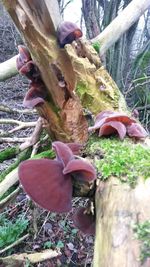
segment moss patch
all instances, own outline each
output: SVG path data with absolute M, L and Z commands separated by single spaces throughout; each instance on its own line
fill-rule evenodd
M 89 153 L 95 153 L 95 151 L 97 155 L 95 158 L 95 164 L 98 170 L 101 175 L 101 179 L 104 180 L 111 176 L 115 176 L 120 178 L 122 182 L 128 182 L 133 187 L 136 183 L 137 177 L 141 176 L 145 178 L 150 177 L 150 150 L 144 147 L 140 144 L 133 144 L 132 140 L 127 138 L 123 141 L 121 141 L 117 138 L 98 138 L 92 137 L 89 142 L 88 147 Z
M 136 224 L 134 228 L 135 234 L 136 234 L 136 238 L 141 242 L 141 250 L 140 259 L 142 263 L 149 257 L 150 257 L 150 221 L 148 220 L 143 223 L 137 224 Z
M 96 51 L 98 53 L 99 53 L 100 47 L 100 43 L 98 42 L 93 43 L 92 45 Z

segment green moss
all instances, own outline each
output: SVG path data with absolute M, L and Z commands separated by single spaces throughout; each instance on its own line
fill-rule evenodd
M 55 157 L 55 153 L 54 150 L 50 149 L 46 151 L 44 151 L 38 154 L 33 157 L 32 158 L 32 159 L 47 158 L 53 159 Z
M 100 43 L 98 42 L 93 43 L 92 45 L 96 51 L 98 53 L 99 53 L 100 47 Z
M 134 226 L 134 230 L 136 235 L 136 237 L 141 243 L 141 250 L 140 259 L 143 264 L 145 260 L 149 257 L 150 257 L 150 221 L 148 220 L 143 223 L 137 224 Z
M 31 154 L 32 149 L 30 148 L 28 148 L 22 152 L 18 155 L 18 157 L 14 163 L 10 165 L 7 169 L 2 172 L 1 171 L 0 178 L 0 183 L 5 177 L 5 176 L 15 169 L 20 163 L 20 162 L 29 158 Z
M 87 92 L 87 88 L 86 84 L 82 83 L 78 83 L 76 89 L 77 94 L 81 97 Z
M 4 215 L 1 215 L 0 218 L 0 249 L 2 249 L 18 240 L 18 239 L 21 235 L 27 229 L 28 225 L 28 220 L 24 218 L 24 216 L 13 219 L 13 221 L 9 221 Z
M 5 160 L 11 159 L 12 158 L 18 154 L 19 152 L 19 147 L 18 146 L 16 147 L 11 147 L 7 148 L 4 150 L 0 152 L 0 163 L 1 163 Z
M 145 178 L 150 178 L 150 150 L 146 148 L 139 144 L 133 144 L 131 140 L 127 138 L 123 141 L 121 141 L 117 138 L 97 138 L 93 137 L 89 142 L 88 147 L 89 151 L 94 154 L 95 153 L 100 156 L 95 159 L 95 164 L 97 168 L 99 173 L 101 173 L 101 179 L 104 180 L 111 176 L 115 176 L 120 178 L 124 182 L 128 182 L 133 187 L 136 183 L 137 177 L 141 176 Z

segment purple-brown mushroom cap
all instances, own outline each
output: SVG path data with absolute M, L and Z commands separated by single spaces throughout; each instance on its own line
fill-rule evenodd
M 82 159 L 74 159 L 70 161 L 69 161 L 67 165 L 63 170 L 63 174 L 72 174 L 74 177 L 74 174 L 76 178 L 85 181 L 94 181 L 96 178 L 96 173 L 95 169 L 92 165 L 92 164 Z
M 29 61 L 22 66 L 19 71 L 20 73 L 20 74 L 24 75 L 29 79 L 32 81 L 35 81 L 39 79 L 40 77 L 40 72 L 38 68 L 35 63 L 31 60 Z
M 136 120 L 122 113 L 117 112 L 113 111 L 104 111 L 100 113 L 96 116 L 95 120 L 95 124 L 91 127 L 88 128 L 89 132 L 94 131 L 98 129 L 105 123 L 112 121 L 117 121 L 123 123 L 125 126 L 130 125 L 134 122 L 136 122 Z
M 27 108 L 34 108 L 35 106 L 43 104 L 45 102 L 46 94 L 47 94 L 43 83 L 39 81 L 36 82 L 32 83 L 31 84 L 29 90 L 27 92 L 23 101 L 23 106 Z
M 64 167 L 65 167 L 71 159 L 74 159 L 74 155 L 72 151 L 67 144 L 63 143 L 59 141 L 54 141 L 56 142 L 53 142 L 52 146 L 56 153 L 56 159 L 60 161 L 60 163 L 61 161 Z
M 112 134 L 116 133 L 118 134 L 120 139 L 123 140 L 126 134 L 126 128 L 123 123 L 116 121 L 109 121 L 111 122 L 104 123 L 101 127 L 99 131 L 99 136 L 108 136 Z
M 91 214 L 87 214 L 86 212 L 86 208 L 84 208 L 80 207 L 73 216 L 73 221 L 75 226 L 85 234 L 88 235 L 95 235 L 95 217 Z
M 18 46 L 19 54 L 17 58 L 16 63 L 18 71 L 20 71 L 20 70 L 23 66 L 25 64 L 29 61 L 31 60 L 31 56 L 29 51 L 25 46 L 21 45 Z
M 78 143 L 66 143 L 67 145 L 72 151 L 74 155 L 80 155 L 80 152 L 83 147 L 84 146 Z
M 78 26 L 74 23 L 67 21 L 63 21 L 65 22 L 62 22 L 58 28 L 57 33 L 58 41 L 61 47 L 64 47 L 65 44 L 69 44 L 73 42 L 75 40 L 81 37 L 82 37 L 82 32 Z
M 71 179 L 69 175 L 63 175 L 62 171 L 63 167 L 61 163 L 55 160 L 45 159 L 38 159 L 36 160 L 28 160 L 21 163 L 19 167 L 19 179 L 25 191 L 31 198 L 35 202 L 40 206 L 45 209 L 52 212 L 67 212 L 71 210 L 72 206 L 71 202 L 72 196 L 72 183 Z
M 134 137 L 138 139 L 142 138 L 146 138 L 144 137 L 148 136 L 148 134 L 144 128 L 138 123 L 132 123 L 131 125 L 127 126 L 127 133 L 130 137 Z

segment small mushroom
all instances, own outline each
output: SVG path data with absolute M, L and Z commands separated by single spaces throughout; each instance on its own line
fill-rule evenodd
M 85 234 L 88 235 L 95 235 L 95 218 L 91 213 L 89 214 L 87 213 L 86 208 L 81 207 L 79 208 L 78 208 L 76 212 L 73 216 L 73 221 L 75 226 Z
M 82 159 L 75 160 L 75 157 L 68 145 L 58 141 L 57 141 L 52 144 L 52 146 L 55 150 L 56 154 L 56 158 L 53 160 L 47 159 L 27 160 L 21 163 L 19 167 L 19 178 L 22 185 L 26 193 L 40 206 L 50 211 L 57 212 L 66 212 L 70 210 L 72 206 L 71 201 L 73 189 L 72 177 L 75 172 L 77 175 L 77 179 L 81 177 L 87 181 L 90 181 L 96 179 L 96 172 L 90 163 L 86 162 Z
M 130 125 L 131 123 L 136 122 L 135 119 L 131 118 L 125 114 L 113 111 L 106 111 L 108 110 L 104 111 L 98 114 L 95 119 L 95 123 L 94 126 L 90 127 L 89 128 L 89 132 L 91 132 L 96 130 L 100 128 L 104 123 L 112 121 L 117 121 L 123 123 L 126 127 L 126 125 Z
M 38 68 L 35 63 L 31 60 L 29 61 L 22 66 L 19 71 L 19 73 L 26 76 L 26 77 L 32 81 L 38 81 L 36 80 L 41 79 L 40 72 Z
M 74 159 L 74 155 L 72 151 L 67 144 L 64 143 L 59 141 L 54 141 L 56 142 L 53 142 L 52 146 L 56 153 L 56 159 L 62 162 L 63 166 L 65 167 L 71 159 Z
M 52 212 L 67 212 L 71 210 L 72 206 L 71 202 L 72 196 L 72 182 L 70 178 L 66 175 L 64 176 L 62 172 L 63 167 L 61 163 L 55 160 L 45 159 L 38 159 L 36 160 L 28 160 L 21 163 L 19 167 L 19 178 L 22 185 L 25 191 L 32 199 L 36 203 L 43 208 Z
M 131 125 L 127 126 L 127 132 L 128 136 L 138 138 L 136 139 L 146 138 L 144 137 L 148 136 L 148 134 L 144 128 L 138 123 L 132 123 Z
M 95 119 L 95 124 L 91 127 L 88 128 L 89 132 L 91 132 L 95 131 L 99 129 L 99 136 L 104 136 L 110 135 L 115 133 L 119 133 L 118 134 L 121 140 L 124 139 L 124 138 L 127 133 L 129 137 L 134 137 L 138 139 L 141 138 L 145 138 L 148 134 L 145 130 L 134 118 L 130 117 L 125 114 L 113 111 L 106 110 L 98 114 Z
M 16 63 L 18 71 L 20 71 L 20 70 L 27 62 L 31 60 L 31 56 L 29 51 L 25 46 L 21 45 L 18 46 L 19 54 L 17 58 Z
M 91 163 L 88 162 L 82 159 L 72 159 L 72 160 L 68 162 L 67 166 L 63 169 L 63 173 L 66 175 L 66 174 L 71 173 L 73 177 L 75 177 L 80 180 L 87 181 L 92 181 L 96 179 L 96 173 L 94 168 Z
M 123 123 L 116 121 L 109 121 L 111 122 L 104 123 L 100 128 L 99 132 L 99 136 L 106 136 L 116 133 L 118 134 L 120 139 L 123 140 L 126 134 L 126 128 Z
M 26 94 L 24 99 L 23 102 L 24 107 L 29 108 L 33 108 L 38 105 L 41 104 L 42 104 L 46 101 L 44 100 L 46 97 L 46 92 L 44 84 L 40 81 L 36 81 L 38 82 L 32 82 L 30 85 L 30 87 L 27 93 Z
M 58 26 L 57 35 L 59 44 L 62 49 L 66 44 L 70 44 L 75 40 L 81 37 L 82 37 L 82 32 L 78 26 L 74 23 L 68 21 L 64 21 L 66 22 L 61 23 L 59 27 Z
M 79 155 L 81 150 L 83 147 L 84 146 L 78 143 L 67 143 L 67 145 L 72 151 L 74 155 Z

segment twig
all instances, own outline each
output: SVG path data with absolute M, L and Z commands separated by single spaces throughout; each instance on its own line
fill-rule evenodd
M 13 108 L 13 109 L 5 105 L 0 105 L 0 110 L 1 112 L 14 113 L 18 113 L 31 115 L 36 113 L 37 115 L 37 111 L 34 109 L 28 110 L 30 109 L 21 109 L 23 110 Z
M 35 156 L 37 153 L 38 149 L 40 145 L 40 141 L 38 142 L 34 145 L 33 146 L 32 153 L 31 154 L 31 158 Z
M 18 182 L 18 168 L 16 168 L 7 175 L 6 176 L 4 180 L 0 183 L 0 196 L 1 196 L 12 186 Z
M 27 139 L 24 143 L 20 145 L 20 150 L 24 150 L 24 149 L 34 145 L 35 144 L 39 141 L 40 136 L 43 129 L 42 124 L 42 119 L 40 116 L 36 123 L 36 125 L 31 137 Z
M 4 143 L 2 142 L 7 143 L 19 143 L 28 142 L 29 138 L 24 138 L 26 137 L 21 138 L 13 137 L 14 138 L 6 137 L 1 137 L 0 139 L 0 143 Z
M 33 253 L 29 254 L 25 253 L 19 254 L 15 254 L 4 258 L 0 258 L 0 259 L 4 265 L 5 266 L 20 266 L 19 263 L 25 263 L 27 259 L 30 263 L 44 262 L 43 261 L 56 257 L 61 256 L 61 252 L 59 250 L 55 251 L 51 249 L 48 249 L 41 252 Z
M 9 131 L 8 132 L 8 133 L 12 133 L 25 128 L 37 126 L 36 125 L 37 122 L 23 122 L 18 120 L 10 119 L 0 119 L 0 124 L 17 124 L 18 126 L 13 129 Z
M 15 190 L 5 198 L 4 199 L 0 201 L 0 211 L 1 211 L 12 201 L 13 201 L 20 192 L 21 190 L 18 186 L 16 190 Z
M 4 253 L 5 252 L 10 249 L 19 244 L 23 241 L 29 237 L 29 234 L 28 234 L 24 235 L 24 236 L 20 238 L 12 244 L 1 250 L 0 249 L 0 254 Z

